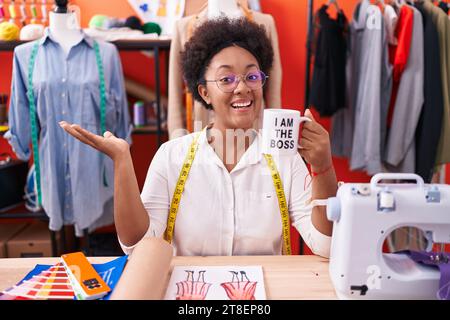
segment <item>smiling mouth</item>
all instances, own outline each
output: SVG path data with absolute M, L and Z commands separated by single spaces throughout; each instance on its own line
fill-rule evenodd
M 231 107 L 234 109 L 241 109 L 250 108 L 252 106 L 253 102 L 254 101 L 249 100 L 249 101 L 233 103 L 232 102 Z

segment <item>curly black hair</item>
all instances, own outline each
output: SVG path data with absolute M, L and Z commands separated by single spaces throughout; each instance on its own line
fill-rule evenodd
M 193 95 L 194 99 L 202 103 L 207 110 L 213 107 L 205 102 L 198 92 L 197 88 L 199 84 L 205 84 L 204 75 L 209 64 L 212 59 L 217 53 L 226 48 L 235 45 L 247 50 L 255 57 L 262 71 L 268 75 L 273 63 L 273 48 L 263 25 L 259 25 L 244 18 L 234 19 L 230 19 L 225 17 L 209 20 L 201 24 L 196 30 L 188 42 L 186 42 L 184 49 L 181 53 L 181 65 L 184 77 L 189 90 Z

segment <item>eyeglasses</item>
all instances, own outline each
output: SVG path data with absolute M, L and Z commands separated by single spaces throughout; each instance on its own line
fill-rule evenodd
M 221 76 L 215 80 L 205 80 L 205 82 L 215 82 L 218 88 L 222 91 L 226 93 L 230 93 L 234 91 L 237 87 L 240 81 L 243 80 L 246 85 L 252 90 L 256 90 L 263 87 L 268 77 L 262 71 L 259 70 L 255 71 L 251 71 L 246 74 L 244 78 L 241 76 L 233 74 L 229 74 Z

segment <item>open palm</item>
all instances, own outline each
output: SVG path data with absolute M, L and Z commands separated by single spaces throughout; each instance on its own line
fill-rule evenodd
M 118 156 L 126 154 L 129 150 L 129 146 L 128 142 L 123 139 L 115 137 L 110 131 L 106 131 L 103 136 L 97 135 L 83 128 L 76 124 L 71 124 L 65 121 L 61 121 L 59 124 L 65 131 L 80 141 L 109 156 L 114 161 Z

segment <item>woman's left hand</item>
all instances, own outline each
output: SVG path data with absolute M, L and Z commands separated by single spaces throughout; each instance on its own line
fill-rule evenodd
M 300 140 L 299 153 L 311 166 L 312 171 L 320 172 L 329 168 L 332 164 L 330 141 L 328 132 L 315 120 L 310 110 L 306 108 L 305 116 L 311 119 L 311 121 L 304 122 Z

